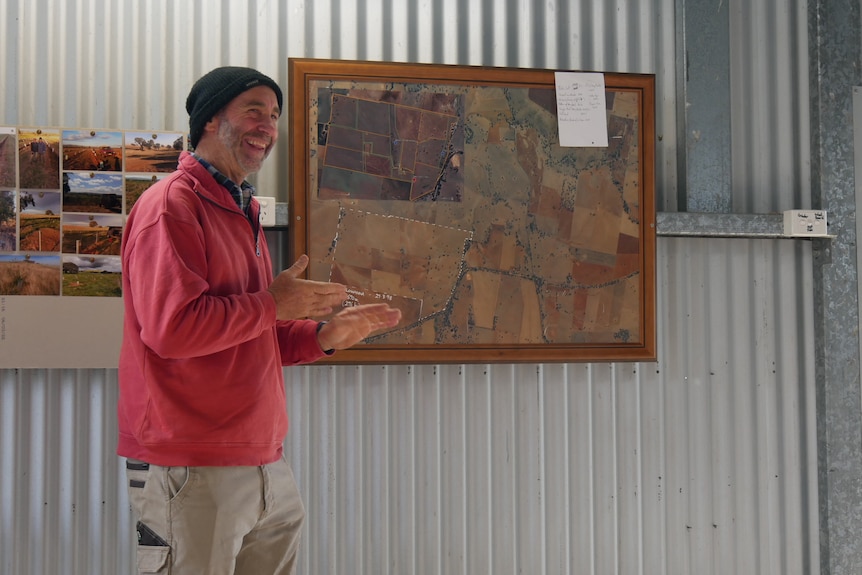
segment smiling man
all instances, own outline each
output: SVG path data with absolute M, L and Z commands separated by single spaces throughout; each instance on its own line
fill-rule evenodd
M 288 427 L 282 366 L 308 363 L 357 343 L 374 331 L 396 325 L 401 313 L 385 304 L 344 308 L 326 323 L 304 318 L 327 315 L 347 298 L 345 285 L 300 279 L 309 259 L 304 255 L 274 278 L 265 237 L 259 223 L 260 208 L 246 177 L 259 169 L 277 141 L 283 94 L 274 80 L 253 69 L 225 66 L 211 71 L 195 83 L 186 101 L 194 153 L 182 152 L 177 170 L 148 189 L 135 204 L 125 226 L 122 248 L 124 331 L 119 368 L 118 455 L 125 456 L 131 505 L 139 520 L 137 557 L 139 573 L 234 575 L 292 574 L 305 511 L 291 470 L 281 450 Z

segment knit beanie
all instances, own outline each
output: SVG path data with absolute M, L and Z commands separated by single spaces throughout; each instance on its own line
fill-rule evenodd
M 189 114 L 190 140 L 192 147 L 196 147 L 201 136 L 205 125 L 234 98 L 246 90 L 262 85 L 268 86 L 275 92 L 279 108 L 282 108 L 283 98 L 279 86 L 269 77 L 251 68 L 227 66 L 214 69 L 203 76 L 195 82 L 186 100 L 186 109 Z

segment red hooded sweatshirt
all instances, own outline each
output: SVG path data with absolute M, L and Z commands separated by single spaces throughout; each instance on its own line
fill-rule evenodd
M 124 330 L 119 365 L 119 455 L 163 466 L 211 466 L 262 465 L 279 459 L 288 427 L 282 366 L 313 362 L 325 355 L 317 340 L 317 322 L 311 320 L 277 321 L 275 301 L 267 289 L 274 276 L 264 233 L 255 233 L 247 216 L 239 209 L 229 192 L 190 154 L 182 152 L 177 171 L 150 187 L 137 201 L 125 224 L 122 248 Z M 256 200 L 251 200 L 253 218 L 260 211 Z

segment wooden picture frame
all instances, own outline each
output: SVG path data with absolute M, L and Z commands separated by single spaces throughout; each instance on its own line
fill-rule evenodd
M 402 324 L 324 360 L 331 363 L 491 363 L 655 360 L 655 322 L 654 75 L 604 73 L 608 147 L 564 148 L 559 145 L 555 72 L 547 70 L 290 58 L 289 64 L 290 189 L 288 205 L 290 262 L 304 252 L 310 256 L 307 278 L 347 284 L 350 296 L 345 305 L 384 301 L 403 310 Z

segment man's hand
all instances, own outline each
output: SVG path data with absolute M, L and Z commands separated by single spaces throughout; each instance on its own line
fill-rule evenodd
M 327 351 L 345 349 L 358 343 L 376 331 L 396 326 L 401 319 L 401 311 L 396 308 L 392 308 L 386 303 L 354 306 L 345 308 L 330 319 L 318 332 L 318 340 L 322 349 Z
M 308 280 L 297 277 L 306 269 L 309 260 L 307 255 L 303 254 L 291 267 L 279 273 L 268 288 L 276 303 L 278 320 L 288 320 L 327 315 L 332 312 L 333 308 L 340 307 L 342 302 L 347 299 L 346 286 L 341 284 Z

